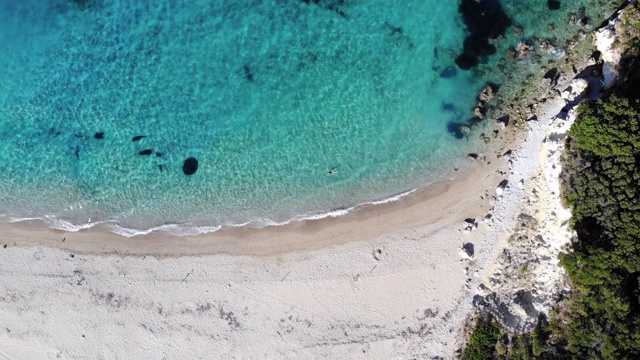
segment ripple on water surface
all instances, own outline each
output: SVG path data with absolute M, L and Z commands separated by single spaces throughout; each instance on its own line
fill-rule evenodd
M 465 28 L 456 1 L 408 0 L 398 6 L 382 0 L 352 1 L 165 0 L 137 2 L 119 0 L 83 1 L 7 0 L 0 3 L 0 69 L 0 213 L 9 218 L 38 217 L 65 227 L 101 221 L 133 229 L 172 228 L 174 223 L 210 231 L 229 224 L 264 224 L 349 208 L 355 204 L 383 199 L 429 183 L 463 164 L 466 151 L 479 149 L 476 140 L 458 140 L 446 125 L 472 118 L 477 94 L 489 75 L 460 70 L 453 61 L 462 53 Z

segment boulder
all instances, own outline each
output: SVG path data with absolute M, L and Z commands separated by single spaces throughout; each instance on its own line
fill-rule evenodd
M 497 187 L 496 190 L 496 194 L 501 196 L 507 186 L 509 182 L 505 179 L 506 180 L 501 181 Z
M 481 92 L 479 96 L 479 99 L 484 102 L 490 101 L 494 96 L 494 90 L 491 85 L 487 85 Z
M 567 88 L 561 93 L 561 97 L 568 103 L 571 103 L 579 100 L 586 96 L 588 91 L 589 85 L 588 81 L 584 79 L 574 79 Z
M 198 161 L 197 159 L 193 157 L 188 157 L 190 158 L 185 159 L 183 165 L 183 173 L 186 175 L 192 175 L 197 171 L 198 167 Z
M 461 249 L 461 254 L 463 257 L 472 259 L 474 256 L 475 251 L 474 250 L 474 245 L 471 243 L 464 243 Z
M 533 50 L 533 46 L 532 46 L 525 42 L 521 42 L 517 45 L 516 50 L 517 54 L 517 58 L 521 59 L 528 56 L 531 52 Z

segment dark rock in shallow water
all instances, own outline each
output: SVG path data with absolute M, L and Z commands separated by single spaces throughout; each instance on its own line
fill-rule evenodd
M 547 2 L 549 10 L 559 10 L 561 5 L 561 2 L 558 0 L 548 0 Z
M 455 67 L 453 66 L 449 66 L 440 72 L 440 77 L 445 78 L 450 78 L 457 75 L 457 71 Z
M 476 57 L 465 53 L 464 53 L 460 55 L 455 59 L 456 66 L 457 65 L 460 69 L 464 70 L 467 70 L 478 65 L 479 61 Z
M 97 139 L 103 139 L 104 137 L 104 132 L 98 132 L 94 134 L 94 138 Z
M 463 46 L 463 53 L 456 58 L 456 63 L 461 69 L 465 70 L 475 66 L 479 63 L 482 58 L 495 53 L 497 48 L 488 41 L 503 36 L 507 28 L 511 26 L 511 21 L 502 8 L 499 0 L 462 0 L 459 6 L 459 11 L 462 15 L 469 34 L 465 40 Z
M 448 132 L 458 139 L 462 139 L 464 138 L 464 134 L 462 130 L 463 126 L 466 126 L 462 123 L 454 122 L 450 122 L 447 124 L 447 128 Z
M 196 158 L 190 157 L 184 161 L 183 167 L 183 171 L 185 175 L 192 175 L 197 171 L 198 167 L 198 161 Z
M 146 137 L 145 135 L 136 135 L 138 136 L 134 136 L 132 139 L 133 142 L 136 142 Z
M 146 149 L 141 151 L 137 154 L 142 155 L 150 155 L 154 152 L 153 151 L 152 149 Z
M 450 112 L 455 112 L 456 108 L 454 104 L 450 103 L 447 103 L 443 102 L 441 107 L 442 109 L 442 110 Z

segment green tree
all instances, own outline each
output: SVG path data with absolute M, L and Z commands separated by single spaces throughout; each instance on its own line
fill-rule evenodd
M 570 135 L 577 139 L 579 149 L 590 151 L 599 156 L 634 156 L 640 152 L 640 117 L 638 101 L 613 96 L 608 99 L 595 102 L 586 102 L 580 105 L 579 110 L 580 115 L 570 130 Z
M 568 176 L 564 192 L 568 203 L 572 209 L 572 222 L 578 236 L 569 253 L 560 255 L 560 261 L 571 279 L 573 290 L 571 297 L 572 309 L 568 316 L 568 323 L 562 330 L 568 349 L 575 359 L 631 359 L 640 358 L 640 292 L 638 282 L 640 269 L 640 103 L 617 95 L 581 105 L 579 115 L 570 132 L 571 138 L 567 145 L 568 160 L 565 165 Z
M 481 315 L 477 319 L 476 325 L 470 337 L 469 343 L 463 353 L 462 360 L 487 360 L 494 359 L 495 348 L 501 334 L 501 326 L 490 316 Z

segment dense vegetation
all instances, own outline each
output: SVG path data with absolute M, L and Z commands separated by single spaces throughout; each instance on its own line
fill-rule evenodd
M 502 333 L 490 351 L 488 345 L 483 345 L 484 357 L 465 351 L 462 359 L 640 359 L 640 59 L 638 46 L 632 46 L 632 50 L 623 61 L 620 81 L 613 92 L 605 95 L 601 100 L 580 104 L 579 116 L 571 129 L 566 151 L 564 196 L 572 211 L 572 224 L 578 235 L 568 252 L 560 255 L 560 262 L 570 278 L 572 289 L 570 296 L 559 303 L 552 313 L 550 322 L 541 317 L 536 328 L 531 332 L 508 337 Z M 495 338 L 492 328 L 489 336 L 475 334 L 487 331 L 488 327 L 477 327 L 471 337 L 482 339 Z
M 559 330 L 551 325 L 544 314 L 540 314 L 537 325 L 531 332 L 526 332 L 510 337 L 505 333 L 499 323 L 488 315 L 482 315 L 477 318 L 477 322 L 471 335 L 469 342 L 462 355 L 463 360 L 487 360 L 494 359 L 503 360 L 555 359 L 567 357 L 565 351 L 559 342 L 560 338 L 553 332 Z
M 474 330 L 470 337 L 469 342 L 463 354 L 463 359 L 476 360 L 488 360 L 492 359 L 495 351 L 496 345 L 501 335 L 502 328 L 491 316 L 480 316 L 477 320 Z
M 580 358 L 607 359 L 640 358 L 640 128 L 640 103 L 635 100 L 613 95 L 605 99 L 581 105 L 580 114 L 570 133 L 572 137 L 568 149 L 568 166 L 570 170 L 566 195 L 573 212 L 573 223 L 578 235 L 577 241 L 572 244 L 572 251 L 561 256 L 561 264 L 566 270 L 572 282 L 573 294 L 571 298 L 572 310 L 568 316 L 568 324 L 563 330 L 570 352 Z

